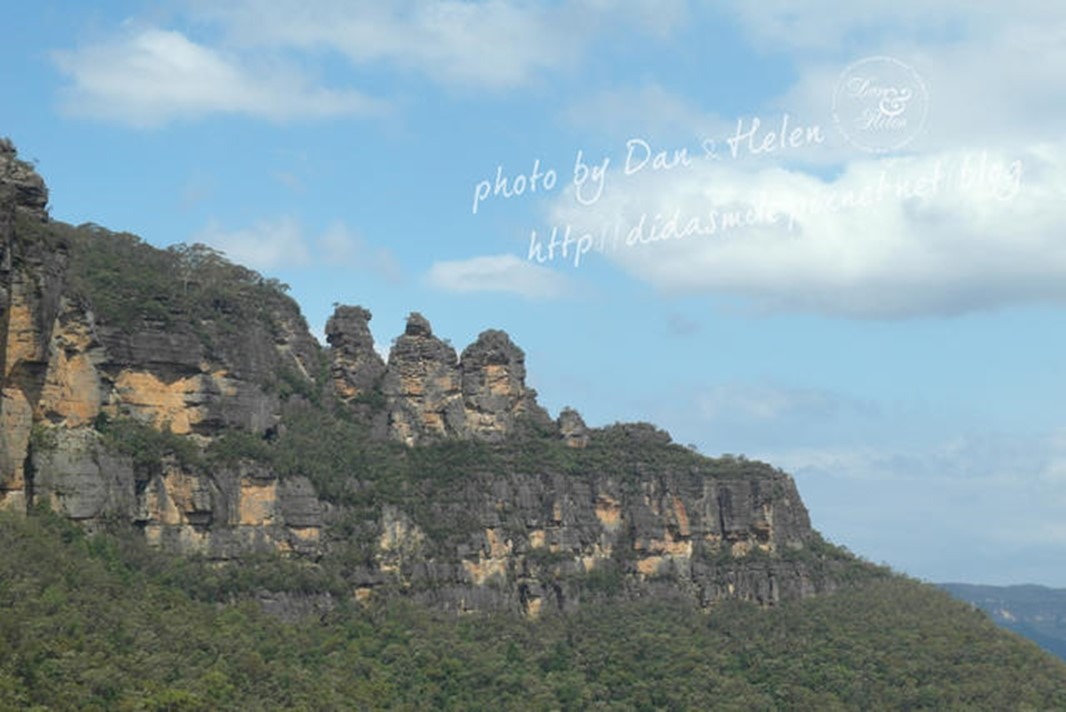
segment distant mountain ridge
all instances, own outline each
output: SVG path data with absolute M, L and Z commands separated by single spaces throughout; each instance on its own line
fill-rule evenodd
M 945 583 L 938 585 L 957 598 L 972 604 L 984 611 L 998 624 L 1032 640 L 1045 649 L 1066 660 L 1066 589 L 1059 589 L 1036 585 L 995 586 L 955 583 Z

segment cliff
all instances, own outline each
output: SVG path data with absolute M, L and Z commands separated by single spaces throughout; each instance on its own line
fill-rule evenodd
M 525 355 L 503 331 L 487 330 L 460 355 L 414 312 L 384 361 L 373 347 L 369 310 L 339 306 L 326 327 L 329 348 L 319 346 L 283 285 L 234 264 L 202 244 L 159 250 L 136 238 L 91 225 L 73 227 L 48 218 L 46 185 L 6 141 L 0 152 L 0 508 L 19 511 L 45 505 L 88 528 L 131 526 L 150 544 L 166 551 L 246 564 L 255 555 L 277 553 L 335 573 L 358 601 L 402 595 L 450 610 L 506 609 L 532 616 L 601 596 L 637 597 L 678 590 L 704 606 L 732 597 L 769 604 L 831 590 L 862 566 L 814 533 L 791 477 L 769 466 L 742 460 L 704 458 L 670 442 L 669 435 L 644 424 L 590 430 L 571 408 L 552 420 L 526 384 Z

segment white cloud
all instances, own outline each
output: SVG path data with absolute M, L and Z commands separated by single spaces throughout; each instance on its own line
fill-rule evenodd
M 1057 90 L 1066 71 L 1066 6 L 1030 1 L 977 8 L 961 0 L 939 3 L 881 0 L 841 7 L 830 0 L 817 0 L 798 11 L 790 0 L 773 0 L 759 3 L 735 2 L 729 7 L 750 40 L 790 59 L 797 79 L 788 90 L 737 116 L 720 116 L 694 103 L 691 96 L 675 95 L 652 81 L 598 91 L 571 107 L 565 118 L 596 135 L 628 136 L 639 135 L 711 138 L 720 142 L 734 131 L 737 119 L 758 116 L 769 123 L 787 111 L 795 122 L 821 126 L 826 141 L 793 151 L 777 160 L 834 166 L 861 157 L 861 151 L 847 142 L 834 126 L 834 93 L 845 69 L 854 62 L 877 55 L 887 55 L 911 66 L 924 83 L 926 92 L 920 103 L 928 110 L 924 126 L 905 150 L 917 154 L 973 147 L 1007 148 L 1059 140 L 1066 115 L 1066 93 Z
M 293 218 L 283 218 L 273 221 L 261 221 L 249 228 L 225 231 L 219 223 L 212 221 L 189 241 L 203 243 L 220 250 L 233 262 L 259 270 L 268 270 L 282 267 L 305 266 L 311 263 L 311 256 L 302 229 Z
M 566 278 L 547 268 L 532 264 L 513 255 L 478 256 L 464 260 L 434 262 L 428 273 L 428 281 L 433 287 L 446 291 L 463 293 L 480 292 L 499 292 L 516 294 L 533 299 L 544 299 L 560 297 L 569 291 Z
M 1047 435 L 1015 435 L 983 431 L 923 446 L 824 446 L 753 454 L 794 474 L 817 529 L 872 558 L 935 581 L 954 580 L 1020 582 L 1029 581 L 1061 586 L 1066 584 L 1061 568 L 1051 564 L 1062 559 L 1066 542 L 1061 513 L 1066 500 L 1066 482 L 1042 480 L 1041 474 L 1056 455 Z
M 318 87 L 291 67 L 280 63 L 254 68 L 239 57 L 194 42 L 180 32 L 146 27 L 112 41 L 54 53 L 55 64 L 73 83 L 62 91 L 63 108 L 72 114 L 99 118 L 139 126 L 155 126 L 176 118 L 194 118 L 213 113 L 229 113 L 253 115 L 279 121 L 297 119 L 374 113 L 384 110 L 384 104 L 351 90 L 338 91 Z
M 1049 458 L 1040 478 L 1047 483 L 1064 487 L 1063 500 L 1066 504 L 1066 427 L 1061 427 L 1051 434 L 1048 439 Z
M 1066 303 L 1066 243 L 1061 238 L 1061 226 L 1066 220 L 1066 145 L 1041 145 L 1016 153 L 981 150 L 945 152 L 897 160 L 869 158 L 852 163 L 834 180 L 822 180 L 804 172 L 749 162 L 694 160 L 692 165 L 654 173 L 648 168 L 627 177 L 622 166 L 608 173 L 601 198 L 590 206 L 577 204 L 573 191 L 558 196 L 548 217 L 552 225 L 572 225 L 575 235 L 590 232 L 606 257 L 633 276 L 668 292 L 741 296 L 758 308 L 777 311 L 804 311 L 859 318 L 894 318 L 927 315 L 954 315 L 1021 303 Z M 585 198 L 596 192 L 586 184 Z
M 393 282 L 401 281 L 402 270 L 394 254 L 387 249 L 371 245 L 359 235 L 340 222 L 335 222 L 329 226 L 316 242 L 318 249 L 320 262 L 325 265 L 350 267 L 375 273 Z
M 393 3 L 354 3 L 343 0 L 278 0 L 268 3 L 245 0 L 241 2 L 200 4 L 196 15 L 224 26 L 234 42 L 247 46 L 336 51 L 358 66 L 382 62 L 425 75 L 440 83 L 500 89 L 523 85 L 544 71 L 555 71 L 572 67 L 592 40 L 605 30 L 620 23 L 663 37 L 685 17 L 685 2 L 655 3 L 643 0 L 608 3 L 598 0 L 573 0 L 554 5 L 506 0 L 409 0 Z
M 1066 17 L 1066 7 L 1041 0 L 1018 0 L 1010 3 L 982 2 L 976 3 L 971 0 L 940 0 L 934 3 L 923 0 L 871 0 L 843 5 L 833 0 L 808 0 L 800 10 L 791 0 L 764 0 L 758 3 L 730 0 L 728 4 L 746 32 L 752 39 L 775 49 L 796 49 L 832 51 L 852 51 L 861 46 L 888 41 L 895 37 L 923 37 L 931 41 L 951 42 L 965 36 L 982 36 L 1019 19 L 1039 24 L 1060 21 Z
M 960 314 L 1019 304 L 1066 302 L 1066 244 L 1059 238 L 1066 213 L 1066 145 L 1060 138 L 1066 115 L 1066 94 L 1053 91 L 1066 71 L 1066 7 L 1028 1 L 976 10 L 971 2 L 875 1 L 843 8 L 824 0 L 797 12 L 791 2 L 774 0 L 764 3 L 733 3 L 733 11 L 750 36 L 794 57 L 798 79 L 789 91 L 746 116 L 723 120 L 652 84 L 600 93 L 587 102 L 619 118 L 606 126 L 616 134 L 696 136 L 715 138 L 718 161 L 704 161 L 699 144 L 653 145 L 654 150 L 687 148 L 694 166 L 623 176 L 624 146 L 613 156 L 603 198 L 592 206 L 576 205 L 573 192 L 559 197 L 546 215 L 550 225 L 572 224 L 576 232 L 590 231 L 607 257 L 633 276 L 667 291 L 738 296 L 759 308 L 871 319 Z M 845 67 L 855 59 L 885 53 L 913 66 L 927 89 L 928 113 L 924 128 L 896 161 L 880 158 L 845 141 L 833 123 L 833 95 Z M 734 157 L 724 140 L 735 133 L 738 118 L 749 128 L 756 115 L 762 120 L 761 136 L 777 129 L 785 112 L 794 126 L 817 127 L 823 140 L 756 156 L 744 145 Z M 646 214 L 645 234 L 677 213 L 682 221 L 699 217 L 708 233 L 711 211 L 717 211 L 714 233 L 627 247 L 626 234 Z M 724 229 L 723 216 L 730 214 L 745 222 L 748 209 L 759 205 L 788 210 L 792 216 L 772 223 L 756 210 L 754 223 Z M 865 190 L 875 197 L 861 206 L 845 207 L 825 202 L 859 198 Z M 942 172 L 935 190 L 911 196 L 918 182 L 934 180 Z
M 658 83 L 647 81 L 637 86 L 619 86 L 590 93 L 577 101 L 564 112 L 564 117 L 571 125 L 600 137 L 605 135 L 625 139 L 632 137 L 662 137 L 685 136 L 715 137 L 723 135 L 735 125 L 733 121 L 701 110 L 686 98 L 671 92 Z
M 446 0 L 437 2 L 371 3 L 279 0 L 270 3 L 238 2 L 206 7 L 201 14 L 222 23 L 236 43 L 251 46 L 337 51 L 358 65 L 382 61 L 425 73 L 439 81 L 505 87 L 520 83 L 540 69 L 571 61 L 577 45 L 549 24 L 550 12 L 533 5 L 499 2 L 474 3 Z
M 844 413 L 871 412 L 874 406 L 827 391 L 814 388 L 791 387 L 762 384 L 729 384 L 717 386 L 695 396 L 695 407 L 700 417 L 708 421 L 722 423 L 755 422 L 766 423 L 791 419 L 814 419 L 823 422 Z
M 192 119 L 215 113 L 243 114 L 278 121 L 378 114 L 389 110 L 388 103 L 352 88 L 327 88 L 303 68 L 318 65 L 330 54 L 342 55 L 357 70 L 398 69 L 446 85 L 495 90 L 525 85 L 549 73 L 573 69 L 596 39 L 619 28 L 634 29 L 662 40 L 685 16 L 685 0 L 657 3 L 641 0 L 607 3 L 600 0 L 576 0 L 550 5 L 507 0 L 409 0 L 397 3 L 349 2 L 345 0 L 240 0 L 225 3 L 186 1 L 180 27 L 138 26 L 130 20 L 115 38 L 52 54 L 55 65 L 71 82 L 61 91 L 62 105 L 69 113 L 139 126 L 156 126 L 174 119 Z M 191 38 L 188 28 L 222 39 L 207 43 Z
M 959 487 L 972 489 L 977 485 L 990 488 L 1021 488 L 1027 495 L 1066 501 L 1066 481 L 1050 475 L 1061 462 L 1064 451 L 1055 433 L 1019 434 L 990 431 L 957 434 L 928 444 L 904 446 L 809 446 L 757 454 L 791 472 L 822 478 L 903 483 L 917 481 L 949 488 Z
M 796 84 L 773 104 L 829 129 L 835 139 L 832 145 L 824 146 L 804 158 L 823 161 L 835 161 L 853 158 L 858 152 L 836 135 L 833 119 L 833 95 L 843 71 L 850 63 L 874 55 L 885 54 L 909 65 L 922 80 L 925 92 L 919 101 L 928 109 L 924 127 L 906 148 L 911 153 L 981 145 L 993 147 L 1020 146 L 1059 139 L 1066 114 L 1066 95 L 1051 88 L 1061 86 L 1061 78 L 1066 70 L 1066 19 L 1045 25 L 1009 22 L 989 36 L 971 37 L 951 43 L 931 44 L 896 42 L 866 47 L 845 57 L 800 61 Z
M 341 267 L 378 274 L 392 281 L 400 280 L 401 269 L 394 255 L 386 249 L 370 245 L 356 233 L 340 222 L 333 223 L 318 237 L 309 236 L 297 220 L 289 216 L 271 220 L 263 220 L 246 229 L 226 230 L 214 220 L 191 238 L 189 242 L 200 242 L 221 250 L 234 262 L 259 270 L 316 266 Z
M 805 4 L 801 13 L 787 0 L 754 3 L 733 2 L 733 11 L 751 40 L 793 55 L 798 77 L 793 87 L 774 104 L 831 127 L 831 97 L 844 66 L 862 58 L 885 54 L 911 65 L 924 81 L 928 92 L 928 122 L 923 136 L 907 149 L 925 151 L 987 143 L 997 146 L 1059 139 L 1066 114 L 1066 95 L 1056 90 L 1066 69 L 1066 5 L 1030 0 L 1009 3 L 975 3 L 959 0 L 931 3 L 918 0 L 872 0 L 843 7 L 828 0 Z

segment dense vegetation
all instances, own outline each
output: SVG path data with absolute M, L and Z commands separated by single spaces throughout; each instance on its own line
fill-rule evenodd
M 69 286 L 72 293 L 91 304 L 98 318 L 119 329 L 133 331 L 147 321 L 168 327 L 179 323 L 233 330 L 258 322 L 273 328 L 273 315 L 280 312 L 294 312 L 299 309 L 286 294 L 287 285 L 229 261 L 220 252 L 202 244 L 188 245 L 180 244 L 161 250 L 128 233 L 116 233 L 91 223 L 75 227 L 58 221 L 41 222 L 19 213 L 15 234 L 23 241 L 66 253 L 69 261 Z
M 1066 659 L 1066 589 L 1056 589 L 1035 585 L 995 586 L 949 583 L 940 586 L 956 597 L 979 607 L 991 616 L 993 620 L 1006 628 L 1029 638 L 1061 658 Z
M 505 444 L 449 441 L 413 449 L 371 437 L 366 420 L 329 402 L 321 385 L 284 370 L 268 383 L 284 401 L 283 422 L 267 436 L 229 429 L 203 450 L 192 441 L 123 417 L 98 417 L 93 425 L 107 449 L 129 457 L 140 472 L 173 457 L 192 470 L 214 471 L 251 460 L 285 477 L 307 476 L 333 510 L 330 553 L 316 564 L 266 556 L 223 567 L 203 559 L 162 556 L 116 521 L 93 536 L 42 509 L 28 517 L 0 514 L 0 709 L 156 710 L 509 709 L 726 710 L 833 709 L 1053 709 L 1066 707 L 1066 667 L 990 623 L 984 615 L 930 588 L 888 574 L 819 539 L 781 556 L 803 558 L 812 573 L 831 562 L 843 589 L 838 594 L 764 610 L 731 602 L 704 614 L 682 599 L 625 601 L 620 562 L 599 568 L 584 582 L 601 603 L 533 622 L 513 616 L 480 614 L 456 618 L 414 606 L 400 594 L 366 608 L 355 602 L 347 572 L 370 555 L 382 504 L 399 504 L 443 551 L 468 538 L 476 523 L 439 515 L 435 507 L 461 504 L 472 474 L 507 472 L 575 477 L 606 471 L 635 487 L 652 472 L 735 478 L 768 475 L 774 468 L 739 457 L 703 458 L 646 424 L 596 430 L 586 450 L 569 449 L 534 423 Z M 44 247 L 38 254 L 66 256 L 69 294 L 87 302 L 101 323 L 130 333 L 147 324 L 193 330 L 208 349 L 249 324 L 276 334 L 278 315 L 298 313 L 282 284 L 236 265 L 202 244 L 158 250 L 132 235 L 113 233 L 93 225 L 44 224 L 21 214 L 15 235 Z M 255 600 L 270 591 L 332 602 L 311 618 L 287 622 L 267 616 Z M 33 428 L 35 450 L 55 448 L 55 433 L 48 427 Z M 550 550 L 530 555 L 533 566 L 552 566 Z M 369 393 L 362 404 L 372 411 L 382 408 L 381 393 Z
M 340 607 L 323 616 L 289 624 L 267 617 L 252 602 L 221 607 L 198 599 L 182 561 L 161 558 L 131 541 L 104 535 L 88 537 L 61 518 L 39 512 L 34 517 L 0 517 L 0 709 L 177 710 L 264 709 L 648 709 L 774 710 L 779 709 L 1062 709 L 1066 704 L 1066 666 L 1024 641 L 995 627 L 984 615 L 932 588 L 902 579 L 871 581 L 834 595 L 763 610 L 744 604 L 726 604 L 705 615 L 678 601 L 616 603 L 532 622 L 500 616 L 443 617 L 398 601 L 381 608 Z

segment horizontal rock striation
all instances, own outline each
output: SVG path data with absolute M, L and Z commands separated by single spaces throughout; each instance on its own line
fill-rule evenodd
M 833 590 L 837 586 L 831 571 L 806 565 L 798 554 L 819 542 L 791 478 L 762 465 L 757 473 L 726 478 L 700 469 L 664 468 L 641 479 L 590 470 L 579 475 L 515 473 L 474 474 L 412 515 L 401 506 L 388 506 L 381 512 L 371 564 L 360 571 L 359 596 L 364 599 L 399 589 L 433 606 L 461 612 L 488 608 L 510 610 L 534 617 L 547 610 L 567 610 L 608 591 L 636 598 L 666 591 L 685 594 L 704 607 L 725 599 L 742 599 L 765 605 Z
M 284 305 L 262 319 L 234 325 L 176 318 L 166 323 L 144 317 L 132 329 L 97 315 L 91 302 L 71 288 L 73 273 L 69 226 L 49 225 L 46 212 L 47 189 L 29 165 L 19 160 L 9 142 L 0 143 L 0 508 L 24 510 L 36 501 L 90 527 L 116 518 L 141 526 L 150 542 L 178 552 L 201 553 L 222 558 L 263 550 L 313 552 L 317 547 L 323 508 L 306 481 L 279 482 L 275 473 L 235 469 L 209 472 L 165 461 L 148 468 L 109 447 L 100 425 L 109 421 L 130 422 L 150 430 L 187 438 L 192 449 L 201 448 L 228 428 L 264 435 L 279 424 L 281 407 L 276 374 L 287 371 L 304 381 L 314 381 L 319 349 L 294 304 Z
M 810 564 L 819 542 L 791 478 L 767 466 L 707 460 L 674 445 L 667 434 L 641 423 L 593 430 L 570 408 L 553 421 L 526 384 L 525 355 L 502 330 L 486 330 L 460 354 L 414 312 L 384 360 L 375 349 L 367 309 L 340 305 L 326 324 L 327 350 L 318 345 L 283 286 L 229 262 L 202 244 L 161 250 L 93 226 L 72 227 L 48 219 L 46 184 L 7 141 L 0 141 L 0 509 L 26 510 L 43 504 L 90 529 L 118 521 L 133 525 L 155 548 L 231 561 L 272 551 L 310 562 L 340 561 L 354 598 L 364 602 L 401 594 L 450 611 L 503 609 L 533 617 L 604 595 L 644 596 L 678 592 L 705 606 L 730 597 L 767 604 L 833 589 L 837 580 L 831 567 Z M 339 452 L 316 453 L 318 430 L 297 455 L 279 464 L 274 443 L 284 440 L 296 414 L 313 414 L 324 427 L 349 422 L 360 443 L 321 441 Z M 300 608 L 282 594 L 268 598 L 286 611 Z M 367 466 L 374 451 L 392 454 Z M 309 465 L 329 461 L 328 473 Z

